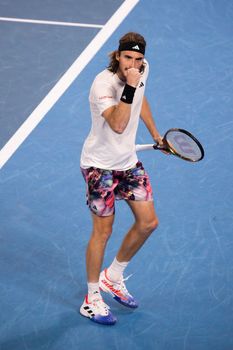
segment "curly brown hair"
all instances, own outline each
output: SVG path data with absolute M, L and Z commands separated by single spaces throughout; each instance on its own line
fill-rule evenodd
M 119 42 L 119 46 L 122 44 L 129 42 L 136 42 L 143 45 L 145 48 L 146 46 L 146 42 L 143 36 L 138 33 L 134 32 L 128 32 L 130 33 L 126 33 L 123 37 L 120 38 Z M 115 74 L 117 72 L 119 65 L 119 63 L 117 59 L 116 58 L 116 54 L 120 53 L 119 52 L 119 50 L 112 51 L 109 55 L 110 60 L 107 69 Z

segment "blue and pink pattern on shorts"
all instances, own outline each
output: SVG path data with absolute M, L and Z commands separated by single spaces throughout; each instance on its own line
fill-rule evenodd
M 92 167 L 85 169 L 81 168 L 82 173 L 87 185 L 87 190 L 86 194 L 87 198 L 87 203 L 91 211 L 98 216 L 109 216 L 115 214 L 115 200 L 126 199 L 124 200 L 143 201 L 153 201 L 153 197 L 152 190 L 148 174 L 146 172 L 141 162 L 137 162 L 136 166 L 126 171 L 108 170 Z

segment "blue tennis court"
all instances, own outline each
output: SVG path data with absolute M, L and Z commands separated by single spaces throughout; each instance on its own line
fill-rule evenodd
M 233 67 L 233 3 L 229 0 L 170 0 L 166 1 L 100 0 L 87 3 L 82 0 L 59 1 L 49 0 L 39 3 L 35 0 L 6 1 L 0 0 L 0 49 L 1 53 L 0 114 L 0 196 L 1 200 L 0 251 L 0 350 L 120 349 L 179 350 L 233 350 L 233 210 L 233 159 L 232 155 L 233 143 Z M 128 289 L 139 299 L 140 307 L 132 312 L 105 298 L 119 321 L 112 327 L 103 327 L 80 316 L 79 309 L 86 291 L 85 252 L 90 233 L 91 223 L 89 212 L 85 204 L 85 188 L 79 167 L 81 148 L 91 124 L 88 100 L 89 90 L 94 77 L 108 65 L 108 54 L 117 47 L 119 38 L 128 31 L 139 31 L 147 40 L 146 56 L 150 65 L 150 73 L 146 91 L 158 128 L 162 134 L 171 127 L 181 127 L 194 133 L 205 147 L 205 158 L 199 163 L 194 164 L 157 152 L 141 152 L 140 156 L 151 178 L 160 226 L 128 266 L 126 274 L 134 274 L 127 282 Z M 113 235 L 109 241 L 104 264 L 111 262 L 132 220 L 128 205 L 118 201 Z M 149 134 L 141 123 L 138 133 L 138 143 L 151 143 Z

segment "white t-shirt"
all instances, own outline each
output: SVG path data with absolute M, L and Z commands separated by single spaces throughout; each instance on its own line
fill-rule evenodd
M 130 119 L 126 128 L 121 135 L 113 131 L 105 119 L 101 114 L 108 108 L 119 103 L 125 84 L 124 82 L 119 79 L 118 75 L 113 73 L 106 69 L 97 75 L 92 85 L 90 92 L 89 99 L 92 118 L 92 126 L 89 134 L 84 143 L 82 151 L 80 164 L 82 168 L 94 167 L 111 170 L 126 170 L 131 168 L 136 164 L 138 160 L 135 148 L 136 133 L 138 126 L 147 77 L 149 70 L 148 64 L 145 60 L 145 69 L 138 84 L 131 107 L 131 112 Z

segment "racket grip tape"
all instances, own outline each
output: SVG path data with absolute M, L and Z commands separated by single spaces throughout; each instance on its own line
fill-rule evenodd
M 153 147 L 156 145 L 152 144 L 139 144 L 135 146 L 136 151 L 152 150 L 156 148 Z

